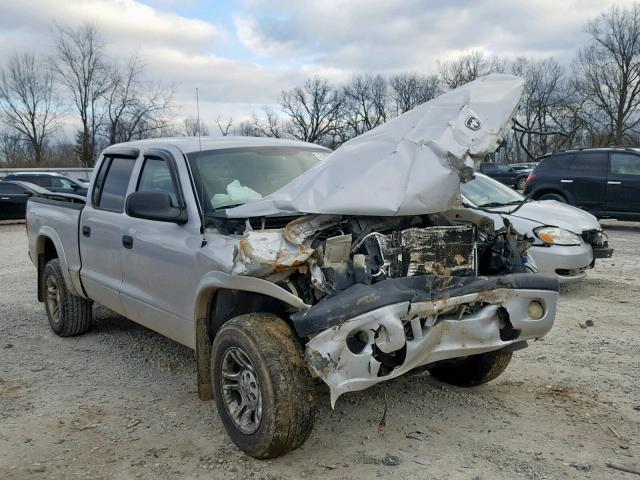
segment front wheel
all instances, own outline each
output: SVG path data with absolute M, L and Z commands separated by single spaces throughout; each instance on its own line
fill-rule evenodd
M 236 445 L 247 454 L 260 459 L 278 457 L 302 445 L 311 432 L 315 418 L 316 406 L 314 385 L 304 359 L 302 348 L 288 325 L 276 315 L 265 313 L 252 313 L 233 318 L 223 325 L 213 342 L 211 358 L 212 383 L 217 410 L 227 432 Z
M 486 383 L 496 378 L 503 373 L 509 364 L 512 357 L 512 351 L 508 351 L 496 350 L 459 359 L 444 361 L 428 369 L 431 375 L 442 382 L 463 387 L 472 387 Z

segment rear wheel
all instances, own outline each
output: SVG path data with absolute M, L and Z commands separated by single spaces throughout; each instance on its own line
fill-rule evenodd
M 239 316 L 225 323 L 214 339 L 211 357 L 212 384 L 218 412 L 227 432 L 236 445 L 246 453 L 256 458 L 271 458 L 280 456 L 302 445 L 311 432 L 315 418 L 316 405 L 313 381 L 305 363 L 302 348 L 288 325 L 276 315 L 265 313 L 253 313 Z
M 567 203 L 567 199 L 562 195 L 557 193 L 546 193 L 537 198 L 537 200 L 555 200 L 562 203 Z
M 519 190 L 524 190 L 527 177 L 522 177 L 518 179 L 516 183 L 516 189 Z
M 42 286 L 43 290 L 42 295 L 44 299 L 46 313 L 52 330 L 58 335 L 64 337 L 78 335 L 84 333 L 90 329 L 92 316 L 92 302 L 72 294 L 67 290 L 58 259 L 52 259 L 44 266 Z
M 462 387 L 472 387 L 486 383 L 498 377 L 507 367 L 512 357 L 512 351 L 504 351 L 498 350 L 476 355 L 469 356 L 462 359 L 457 359 L 440 363 L 428 369 L 431 375 L 443 382 Z

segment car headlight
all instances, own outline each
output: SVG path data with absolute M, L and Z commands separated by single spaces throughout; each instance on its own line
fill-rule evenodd
M 567 230 L 557 227 L 541 227 L 534 230 L 534 232 L 538 238 L 547 244 L 554 245 L 581 245 L 581 240 L 579 236 Z

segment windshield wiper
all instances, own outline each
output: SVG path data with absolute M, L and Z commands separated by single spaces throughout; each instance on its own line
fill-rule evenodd
M 507 202 L 490 202 L 479 205 L 479 207 L 498 207 L 512 205 L 520 204 L 523 200 L 513 200 L 515 201 Z
M 215 212 L 227 209 L 234 208 L 245 204 L 243 203 L 239 203 L 237 204 L 232 204 L 219 207 L 213 209 L 212 211 Z

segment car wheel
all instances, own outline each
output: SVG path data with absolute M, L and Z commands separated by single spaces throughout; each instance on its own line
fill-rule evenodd
M 67 290 L 58 259 L 52 259 L 44 266 L 42 284 L 45 309 L 51 328 L 57 335 L 63 337 L 79 335 L 88 331 L 91 327 L 92 313 L 92 302 L 72 294 Z
M 252 313 L 237 317 L 224 324 L 214 339 L 211 357 L 211 370 L 213 391 L 218 413 L 227 432 L 235 444 L 242 450 L 253 457 L 261 459 L 278 457 L 301 446 L 312 431 L 316 410 L 314 383 L 305 362 L 302 347 L 285 321 L 275 315 L 266 313 Z
M 555 193 L 546 193 L 537 198 L 537 200 L 555 200 L 562 203 L 567 203 L 567 200 L 563 195 Z
M 523 178 L 519 178 L 516 183 L 516 189 L 519 190 L 524 190 L 527 177 L 521 177 Z
M 444 361 L 428 369 L 431 375 L 442 382 L 463 387 L 472 387 L 486 383 L 498 377 L 507 367 L 512 357 L 512 351 L 506 351 L 498 350 L 476 355 L 469 356 L 462 359 L 456 359 L 448 361 Z

